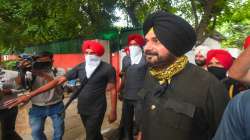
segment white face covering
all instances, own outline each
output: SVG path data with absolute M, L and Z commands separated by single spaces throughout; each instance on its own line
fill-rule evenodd
M 101 57 L 95 55 L 91 55 L 87 54 L 86 56 L 85 54 L 85 59 L 86 63 L 85 68 L 87 78 L 89 79 L 93 73 L 99 65 L 101 61 Z
M 129 46 L 130 54 L 131 62 L 132 66 L 134 64 L 139 64 L 140 61 L 142 57 L 142 50 L 140 46 L 134 45 L 130 45 L 132 46 Z

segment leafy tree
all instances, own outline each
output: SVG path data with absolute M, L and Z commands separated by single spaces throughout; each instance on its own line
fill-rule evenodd
M 172 12 L 174 11 L 172 6 L 171 5 L 171 0 L 118 0 L 117 2 L 117 6 L 125 11 L 125 12 L 129 17 L 131 21 L 133 27 L 141 27 L 142 24 L 147 15 L 156 10 L 163 10 L 167 11 Z
M 240 0 L 236 0 L 232 2 L 228 5 L 228 6 L 224 13 L 221 16 L 219 21 L 218 22 L 217 30 L 224 34 L 227 39 L 222 43 L 223 47 L 234 47 L 241 48 L 243 43 L 246 36 L 250 35 L 250 10 L 249 12 L 250 6 L 250 0 L 243 2 Z
M 27 46 L 45 43 L 52 41 L 80 37 L 84 38 L 94 34 L 109 30 L 112 28 L 112 23 L 119 18 L 114 11 L 117 8 L 124 10 L 129 17 L 132 26 L 137 28 L 141 26 L 146 16 L 153 11 L 161 9 L 182 16 L 191 23 L 196 31 L 198 39 L 198 44 L 202 43 L 206 37 L 214 33 L 215 29 L 220 31 L 229 39 L 224 43 L 226 47 L 233 44 L 241 45 L 244 35 L 249 34 L 249 0 L 243 3 L 242 0 L 59 0 L 43 0 L 39 1 L 33 0 L 20 0 L 16 1 L 6 0 L 0 0 L 0 48 L 12 48 L 9 50 L 22 50 L 22 48 Z
M 174 5 L 176 5 L 177 13 L 192 23 L 196 32 L 197 36 L 197 41 L 198 39 L 197 45 L 202 43 L 206 38 L 215 32 L 215 26 L 216 28 L 218 18 L 227 6 L 229 0 L 176 0 Z
M 146 16 L 150 13 L 159 9 L 174 13 L 183 17 L 187 20 L 193 25 L 196 32 L 198 41 L 197 45 L 202 43 L 207 37 L 215 33 L 216 26 L 221 24 L 217 23 L 223 21 L 226 12 L 231 11 L 230 8 L 240 0 L 125 0 L 127 1 L 120 0 L 118 3 L 120 8 L 124 9 L 129 16 L 134 27 L 140 26 L 143 22 Z
M 22 0 L 18 1 L 0 0 L 0 46 L 6 47 L 17 48 L 22 48 L 26 46 L 39 44 L 62 39 L 69 38 L 83 37 L 96 32 L 99 30 L 103 30 L 108 28 L 112 25 L 111 22 L 116 20 L 113 11 L 116 0 L 59 0 L 61 1 L 53 0 L 44 0 L 40 1 L 32 0 Z

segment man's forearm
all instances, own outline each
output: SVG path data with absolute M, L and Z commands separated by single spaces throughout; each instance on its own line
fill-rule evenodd
M 139 131 L 137 137 L 137 139 L 135 140 L 142 140 L 142 133 L 143 132 Z
M 111 88 L 110 94 L 111 92 L 111 97 L 110 95 L 111 101 L 111 110 L 112 112 L 116 112 L 117 102 L 117 94 L 115 88 L 113 88 L 112 90 Z
M 36 95 L 41 94 L 56 87 L 57 86 L 65 82 L 66 80 L 66 78 L 62 76 L 63 77 L 60 77 L 56 79 L 49 82 L 43 86 L 33 91 L 31 91 L 30 95 L 31 97 L 36 96 Z
M 229 70 L 228 73 L 229 77 L 230 77 L 237 80 L 244 82 L 250 83 L 250 71 L 249 73 L 250 67 L 250 58 L 249 60 L 250 54 L 250 47 L 248 47 L 245 51 L 241 53 L 241 54 L 234 62 L 232 66 Z
M 118 90 L 119 94 L 124 87 L 124 79 L 122 77 L 119 87 L 119 92 Z

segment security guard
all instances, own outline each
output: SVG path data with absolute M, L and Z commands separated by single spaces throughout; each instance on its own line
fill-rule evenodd
M 137 130 L 134 124 L 135 112 L 135 107 L 139 98 L 138 93 L 142 87 L 146 72 L 147 66 L 145 58 L 142 51 L 142 47 L 144 46 L 145 42 L 143 36 L 139 34 L 132 34 L 128 36 L 129 55 L 124 57 L 123 61 L 122 62 L 122 73 L 124 73 L 124 75 L 122 79 L 121 85 L 124 85 L 124 88 L 122 89 L 123 93 L 123 104 L 121 122 L 121 126 L 123 127 L 123 131 L 122 135 L 124 135 L 123 139 L 128 140 L 133 140 L 133 130 Z

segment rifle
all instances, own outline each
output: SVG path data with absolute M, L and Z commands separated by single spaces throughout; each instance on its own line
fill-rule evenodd
M 62 112 L 66 112 L 65 111 L 72 102 L 72 101 L 78 97 L 82 89 L 84 88 L 88 81 L 87 77 L 86 77 L 82 80 L 81 80 L 80 84 L 81 82 L 81 84 L 77 90 L 76 90 L 71 94 L 69 99 L 66 103 Z

